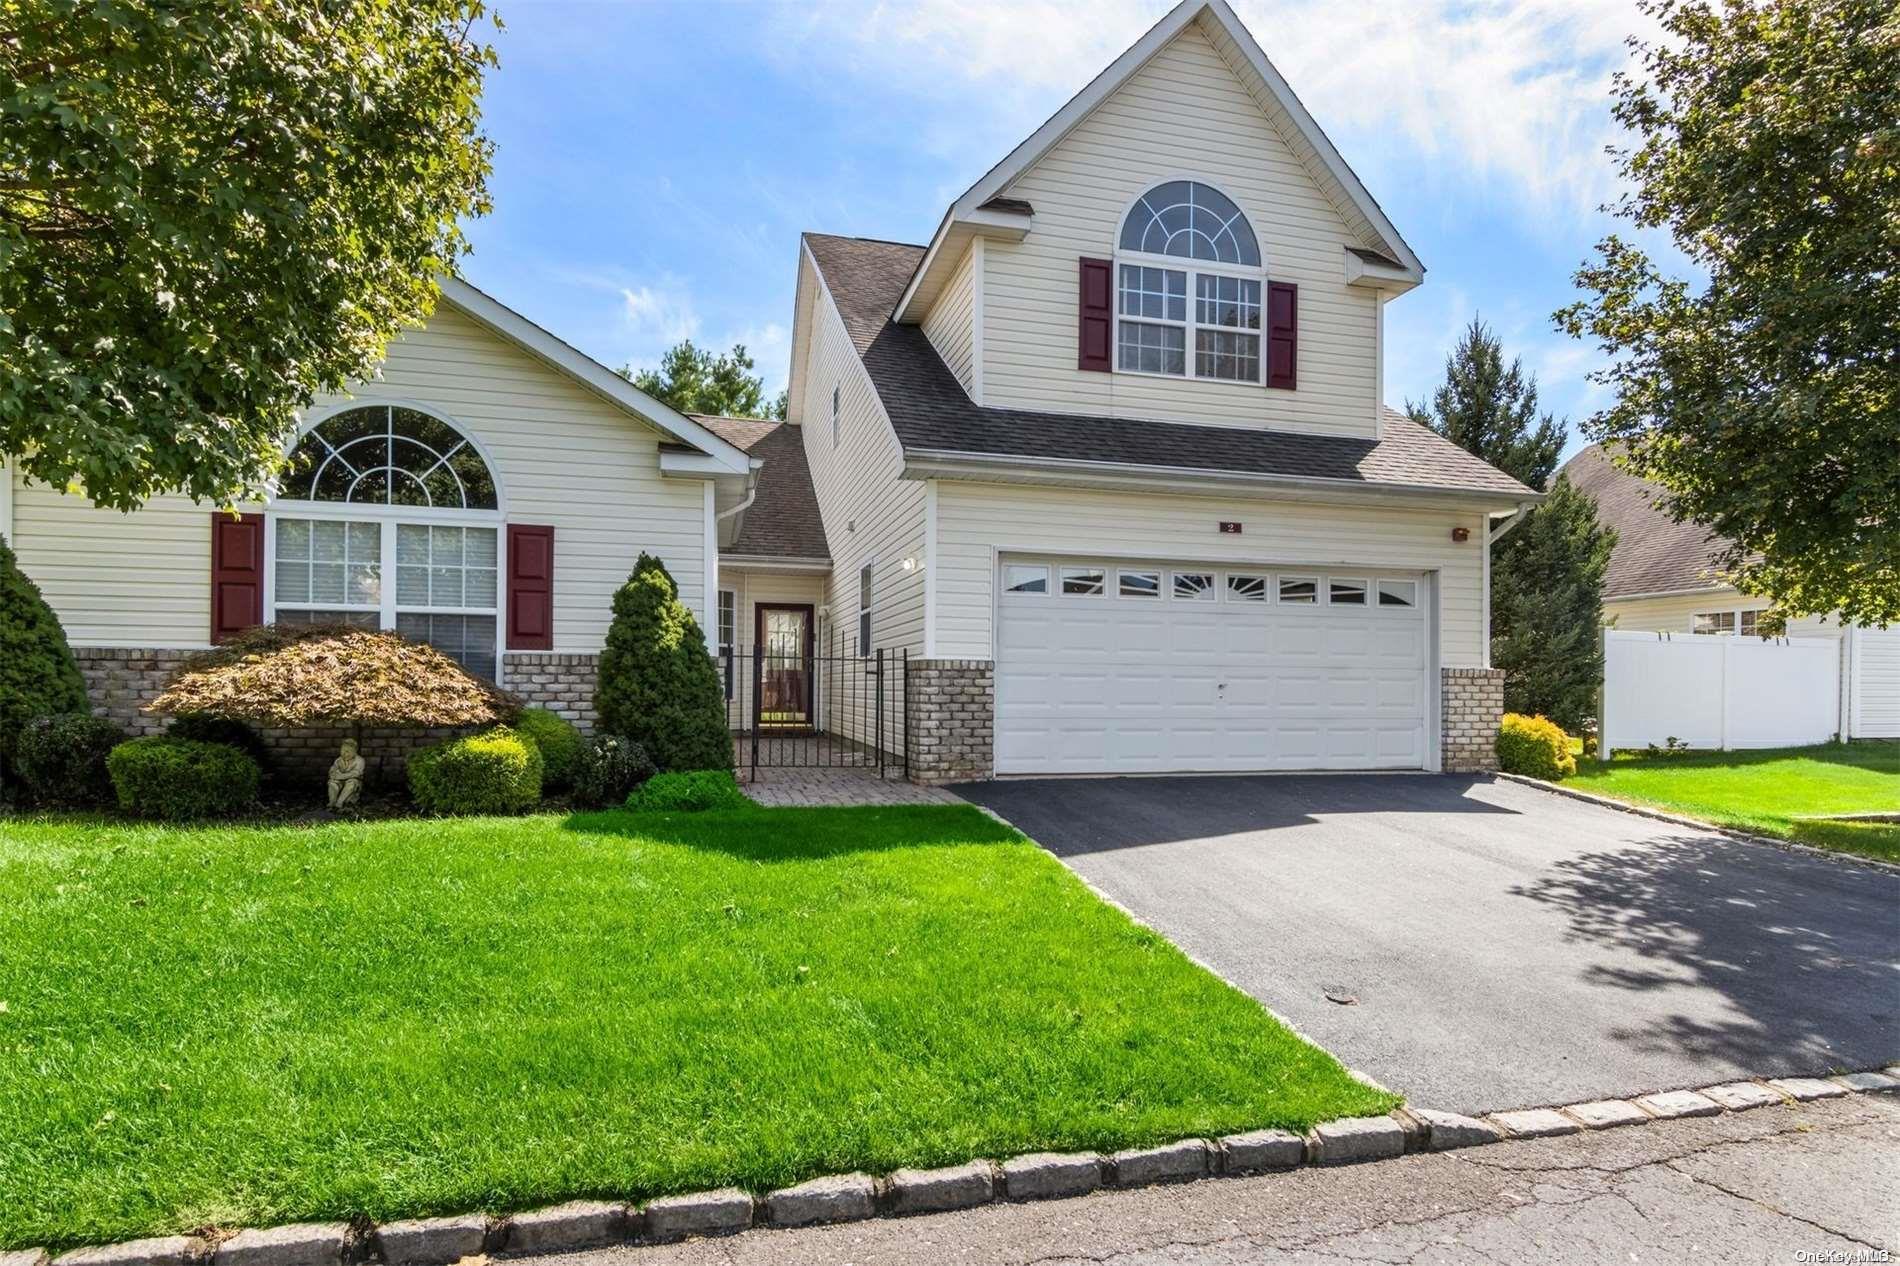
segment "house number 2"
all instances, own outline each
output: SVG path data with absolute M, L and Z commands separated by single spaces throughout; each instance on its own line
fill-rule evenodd
M 1219 521 L 1219 532 L 1222 534 L 1230 534 L 1237 535 L 1242 533 L 1242 523 L 1238 521 Z

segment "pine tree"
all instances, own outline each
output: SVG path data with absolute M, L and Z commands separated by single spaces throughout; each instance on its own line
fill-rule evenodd
M 630 578 L 613 596 L 614 616 L 601 658 L 595 703 L 599 728 L 605 733 L 623 735 L 641 744 L 661 770 L 732 769 L 733 749 L 726 722 L 723 685 L 696 618 L 678 596 L 676 583 L 661 561 L 643 552 Z
M 38 716 L 89 711 L 84 682 L 58 619 L 35 586 L 19 568 L 16 557 L 4 537 L 0 535 L 0 768 L 9 763 L 18 736 L 26 723 Z
M 1475 316 L 1445 363 L 1445 381 L 1434 393 L 1429 407 L 1407 401 L 1410 417 L 1532 488 L 1543 489 L 1556 468 L 1566 437 L 1566 428 L 1549 414 L 1537 415 L 1538 392 L 1535 378 L 1524 373 L 1520 357 L 1505 367 L 1500 340 Z
M 1574 733 L 1596 714 L 1597 688 L 1602 679 L 1602 583 L 1615 540 L 1615 532 L 1598 524 L 1594 502 L 1560 476 L 1544 501 L 1498 548 L 1492 562 L 1492 663 L 1505 672 L 1505 704 L 1507 711 L 1544 715 Z

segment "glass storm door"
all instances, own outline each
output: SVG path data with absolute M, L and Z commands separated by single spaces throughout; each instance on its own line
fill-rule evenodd
M 809 607 L 759 606 L 760 635 L 763 657 L 759 721 L 762 726 L 803 727 L 811 726 L 812 676 L 812 613 Z

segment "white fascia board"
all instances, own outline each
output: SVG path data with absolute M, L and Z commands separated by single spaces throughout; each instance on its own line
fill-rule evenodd
M 1707 586 L 1643 592 L 1610 596 L 1606 595 L 1602 600 L 1605 604 L 1658 598 L 1731 594 L 1742 597 L 1740 591 L 1729 585 L 1716 584 Z
M 915 324 L 924 320 L 954 265 L 961 260 L 965 244 L 973 239 L 990 238 L 1018 243 L 1027 236 L 1033 225 L 1033 215 L 1007 211 L 977 209 L 965 216 L 947 215 L 926 249 L 894 311 L 893 318 L 901 323 Z
M 1489 492 L 1429 485 L 1375 484 L 1353 480 L 1184 467 L 1154 466 L 1067 459 L 916 449 L 907 449 L 901 477 L 916 480 L 941 479 L 1031 483 L 1099 489 L 1229 496 L 1262 493 L 1353 503 L 1432 504 L 1454 509 L 1507 513 L 1543 502 L 1546 494 Z
M 442 298 L 458 310 L 631 415 L 709 456 L 720 468 L 720 473 L 743 474 L 748 470 L 747 455 L 705 427 L 635 387 L 632 383 L 460 278 L 448 276 L 438 279 Z
M 1344 249 L 1344 279 L 1347 284 L 1375 288 L 1388 295 L 1400 294 L 1415 288 L 1421 279 L 1407 270 L 1365 260 L 1350 249 Z
M 794 324 L 791 343 L 787 387 L 787 421 L 794 425 L 803 425 L 804 374 L 811 336 L 811 324 L 814 308 L 813 295 L 816 267 L 802 236 L 799 246 L 794 299 Z
M 821 574 L 829 573 L 832 568 L 831 560 L 822 558 L 792 558 L 773 556 L 743 555 L 730 552 L 722 552 L 719 557 L 720 568 L 744 571 L 770 571 Z

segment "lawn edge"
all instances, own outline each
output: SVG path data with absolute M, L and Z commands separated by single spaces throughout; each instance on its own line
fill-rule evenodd
M 1790 840 L 1729 827 L 1640 802 L 1572 788 L 1519 774 L 1495 771 L 1492 777 L 1530 787 L 1556 795 L 1675 825 L 1716 833 L 1740 842 L 1768 846 L 1786 852 L 1824 859 L 1839 864 L 1857 865 L 1900 875 L 1900 864 L 1847 851 L 1824 849 Z
M 0 1266 L 332 1266 L 376 1262 L 392 1266 L 447 1266 L 474 1252 L 520 1257 L 607 1247 L 660 1245 L 763 1228 L 779 1229 L 959 1210 L 993 1203 L 1075 1198 L 1102 1191 L 1394 1159 L 1407 1155 L 1566 1135 L 1865 1094 L 1900 1094 L 1900 1063 L 1850 1073 L 1737 1079 L 1703 1086 L 1556 1106 L 1496 1111 L 1481 1117 L 1401 1107 L 1385 1115 L 1331 1120 L 1301 1134 L 1272 1129 L 1108 1153 L 1038 1153 L 927 1170 L 905 1169 L 875 1177 L 862 1173 L 826 1176 L 757 1196 L 735 1188 L 661 1197 L 643 1203 L 585 1200 L 498 1216 L 476 1213 L 374 1224 L 365 1219 L 205 1232 L 82 1247 L 55 1258 L 43 1249 L 0 1250 Z

